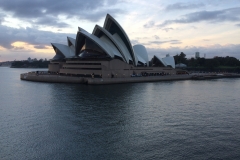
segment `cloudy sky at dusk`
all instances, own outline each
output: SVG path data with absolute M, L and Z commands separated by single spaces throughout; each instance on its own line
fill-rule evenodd
M 44 58 L 51 59 L 55 54 L 50 43 L 58 43 L 67 44 L 67 36 L 75 38 L 78 26 L 91 33 L 96 24 L 103 26 L 104 20 L 107 13 L 111 14 L 120 24 L 124 29 L 128 35 L 133 45 L 136 44 L 143 44 L 147 49 L 150 59 L 154 54 L 163 57 L 168 53 L 173 56 L 183 51 L 188 58 L 193 57 L 195 52 L 200 52 L 200 57 L 206 54 L 206 58 L 211 58 L 215 56 L 232 56 L 240 58 L 240 0 L 180 0 L 173 0 L 169 1 L 165 0 L 113 0 L 69 0 L 65 1 L 55 0 L 36 0 L 32 1 L 28 0 L 0 0 L 0 61 L 15 60 L 23 60 L 29 57 L 34 58 Z

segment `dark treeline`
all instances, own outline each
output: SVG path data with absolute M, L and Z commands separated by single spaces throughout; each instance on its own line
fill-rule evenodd
M 187 66 L 187 70 L 191 70 L 206 71 L 219 71 L 236 72 L 240 72 L 240 61 L 234 57 L 228 57 L 230 56 L 222 57 L 215 57 L 211 59 L 199 58 L 194 59 L 196 58 L 187 59 L 185 54 L 182 52 L 178 55 L 174 56 L 175 62 L 176 64 L 181 63 L 186 64 Z
M 15 61 L 12 63 L 11 68 L 48 68 L 48 64 L 50 63 L 49 61 L 45 61 L 39 60 L 40 61 L 35 61 L 31 62 L 27 61 Z

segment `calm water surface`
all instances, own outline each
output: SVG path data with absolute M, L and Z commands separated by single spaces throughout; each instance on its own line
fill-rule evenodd
M 24 81 L 20 81 L 20 74 L 35 69 L 22 69 L 0 68 L 0 159 L 87 159 L 167 159 L 240 159 L 240 79 L 225 79 L 198 81 L 183 81 L 125 84 L 96 86 L 73 84 L 41 83 Z

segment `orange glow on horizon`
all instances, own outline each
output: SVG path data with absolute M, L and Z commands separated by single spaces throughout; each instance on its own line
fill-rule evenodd
M 0 47 L 0 51 L 5 51 L 7 49 L 1 46 Z
M 13 50 L 23 50 L 32 51 L 37 53 L 41 53 L 45 54 L 54 53 L 53 48 L 50 46 L 45 46 L 47 45 L 42 46 L 45 48 L 36 48 L 34 47 L 38 45 L 34 45 L 24 42 L 18 41 L 11 44 L 14 47 Z

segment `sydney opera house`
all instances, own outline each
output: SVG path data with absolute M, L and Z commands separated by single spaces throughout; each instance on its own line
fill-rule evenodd
M 120 25 L 111 15 L 107 14 L 103 27 L 96 25 L 91 34 L 90 33 L 79 27 L 75 40 L 74 38 L 67 37 L 67 45 L 52 43 L 53 48 L 56 54 L 51 61 L 48 68 L 48 73 L 53 75 L 73 77 L 82 77 L 82 81 L 93 81 L 90 79 L 95 79 L 95 81 L 113 81 L 114 78 L 116 82 L 124 81 L 127 79 L 131 81 L 130 78 L 137 77 L 145 77 L 145 80 L 148 81 L 146 78 L 159 77 L 165 75 L 176 75 L 182 71 L 175 69 L 175 63 L 174 58 L 168 55 L 162 59 L 155 54 L 150 60 L 146 48 L 140 44 L 132 46 L 129 37 Z

